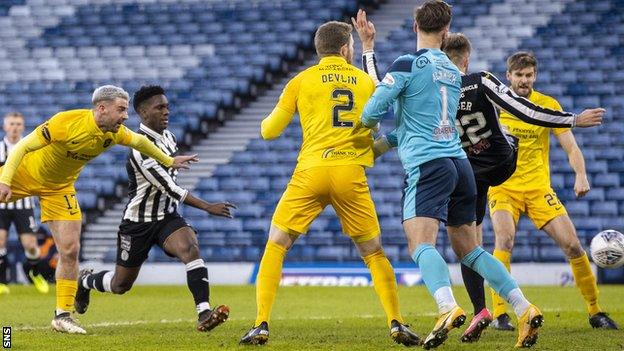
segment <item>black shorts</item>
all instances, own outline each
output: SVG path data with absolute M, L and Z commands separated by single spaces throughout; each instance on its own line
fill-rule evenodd
M 188 227 L 194 230 L 178 213 L 173 213 L 165 216 L 163 220 L 148 222 L 134 222 L 127 220 L 122 221 L 119 228 L 117 246 L 117 265 L 125 267 L 136 267 L 141 266 L 148 257 L 149 252 L 153 245 L 158 245 L 164 252 L 164 243 L 169 236 L 181 228 Z M 166 255 L 171 255 L 165 251 Z
M 34 233 L 38 230 L 38 226 L 34 218 L 34 209 L 0 209 L 0 229 L 3 229 L 7 231 L 10 229 L 12 222 L 15 226 L 16 230 L 19 235 L 30 233 Z
M 477 189 L 476 218 L 476 224 L 478 225 L 482 223 L 485 215 L 487 204 L 487 194 L 490 186 L 496 186 L 503 183 L 512 176 L 515 171 L 517 162 L 518 152 L 515 148 L 512 153 L 504 160 L 495 167 L 488 169 L 478 169 L 472 168 L 475 172 L 475 177 Z

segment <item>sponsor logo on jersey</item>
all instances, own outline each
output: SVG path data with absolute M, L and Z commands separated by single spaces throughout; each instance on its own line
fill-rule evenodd
M 418 68 L 422 68 L 426 66 L 426 65 L 430 63 L 430 60 L 425 56 L 419 56 L 416 60 L 416 65 Z
M 440 141 L 441 140 L 451 140 L 456 132 L 456 128 L 453 124 L 452 126 L 444 123 L 440 123 L 440 125 L 433 130 L 433 136 L 434 140 Z
M 51 142 L 51 136 L 49 130 L 48 123 L 46 123 L 42 126 L 41 131 L 42 135 L 47 142 Z
M 470 90 L 474 90 L 478 88 L 478 84 L 471 84 L 473 85 L 468 85 L 464 87 L 461 88 L 461 92 L 464 92 Z
M 491 146 L 487 139 L 483 139 L 478 142 L 478 143 L 474 145 L 468 146 L 468 153 L 472 155 L 477 155 L 489 149 Z
M 323 160 L 324 159 L 344 159 L 357 157 L 357 152 L 353 149 L 341 150 L 337 150 L 334 148 L 329 148 L 324 151 L 322 155 Z
M 66 153 L 66 157 L 74 160 L 83 161 L 89 161 L 94 158 L 98 156 L 96 155 L 92 155 L 77 153 L 78 152 L 67 151 Z
M 389 86 L 393 86 L 395 84 L 395 80 L 394 79 L 390 73 L 387 73 L 384 77 L 382 81 L 382 83 Z

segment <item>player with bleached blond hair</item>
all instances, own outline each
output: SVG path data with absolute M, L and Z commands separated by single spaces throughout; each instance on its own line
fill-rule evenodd
M 58 332 L 85 334 L 85 330 L 71 317 L 77 288 L 78 264 L 82 218 L 74 184 L 85 165 L 100 154 L 117 144 L 125 145 L 146 154 L 165 166 L 175 168 L 188 168 L 190 162 L 198 161 L 196 155 L 169 157 L 145 137 L 129 130 L 123 124 L 128 118 L 129 94 L 121 88 L 109 84 L 98 88 L 93 92 L 91 109 L 81 109 L 59 112 L 17 143 L 5 163 L 0 169 L 0 202 L 10 202 L 30 196 L 38 196 L 41 207 L 41 221 L 48 224 L 53 236 L 59 255 L 58 265 L 56 271 L 56 304 L 55 315 L 51 323 L 52 328 Z

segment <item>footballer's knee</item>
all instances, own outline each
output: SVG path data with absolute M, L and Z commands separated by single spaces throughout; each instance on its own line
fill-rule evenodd
M 361 256 L 363 257 L 379 252 L 383 252 L 381 244 L 380 237 L 378 236 L 374 238 L 364 241 L 359 241 L 359 242 L 354 240 L 354 243 L 358 250 Z
M 79 254 L 80 248 L 80 244 L 81 243 L 77 242 L 64 243 L 66 244 L 57 247 L 60 257 L 63 261 L 67 263 L 72 262 L 77 262 Z
M 582 256 L 585 252 L 581 245 L 579 240 L 575 237 L 574 239 L 564 243 L 561 247 L 562 251 L 563 251 L 567 258 L 572 259 L 577 258 Z
M 183 263 L 187 263 L 196 260 L 200 258 L 200 254 L 198 244 L 196 243 L 192 243 L 188 242 L 190 243 L 186 243 L 180 248 L 179 252 L 178 257 Z
M 505 251 L 512 252 L 514 245 L 514 239 L 515 235 L 511 233 L 507 233 L 503 232 L 504 233 L 497 233 L 495 239 L 495 247 L 497 250 L 501 250 Z
M 121 279 L 117 280 L 115 276 L 111 282 L 111 289 L 114 294 L 123 294 L 130 290 L 132 288 L 134 281 L 125 279 Z

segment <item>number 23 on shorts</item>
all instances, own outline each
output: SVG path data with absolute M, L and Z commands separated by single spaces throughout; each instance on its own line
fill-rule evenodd
M 549 193 L 544 195 L 544 198 L 549 206 L 561 206 L 562 204 L 555 193 L 553 192 L 554 193 Z

